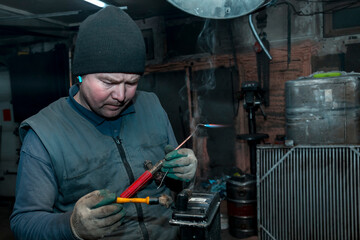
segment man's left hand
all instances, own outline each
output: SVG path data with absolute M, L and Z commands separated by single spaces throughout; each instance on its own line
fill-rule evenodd
M 170 152 L 166 154 L 165 159 L 166 160 L 163 165 L 161 171 L 166 172 L 168 172 L 167 176 L 174 179 L 183 181 L 188 182 L 193 179 L 194 176 L 196 172 L 197 164 L 197 159 L 194 154 L 194 152 L 190 149 L 184 148 L 180 148 L 182 149 L 175 150 Z

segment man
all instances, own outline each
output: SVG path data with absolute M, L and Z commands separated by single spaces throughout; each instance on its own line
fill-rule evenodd
M 114 203 L 115 199 L 135 180 L 145 171 L 143 164 L 145 160 L 149 160 L 154 164 L 165 156 L 164 150 L 167 145 L 177 146 L 173 132 L 166 114 L 154 93 L 136 92 L 137 85 L 145 65 L 145 47 L 141 32 L 135 23 L 128 15 L 118 8 L 112 6 L 101 10 L 85 20 L 80 27 L 75 49 L 72 71 L 82 82 L 71 87 L 67 98 L 61 98 L 23 122 L 20 127 L 20 135 L 23 142 L 21 151 L 14 210 L 10 218 L 12 230 L 18 239 L 96 239 L 104 237 L 110 239 L 175 239 L 178 230 L 167 223 L 171 215 L 171 210 L 159 205 L 143 205 L 130 203 L 122 205 Z M 162 170 L 168 172 L 167 178 L 173 178 L 172 183 L 189 182 L 194 177 L 197 161 L 191 149 L 180 149 L 169 153 L 165 157 L 166 161 Z M 153 181 L 137 193 L 137 197 L 158 197 L 163 194 L 170 194 L 169 184 L 158 186 Z

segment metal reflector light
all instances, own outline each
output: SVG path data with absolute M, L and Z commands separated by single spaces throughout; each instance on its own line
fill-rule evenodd
M 170 3 L 181 10 L 193 15 L 204 18 L 217 19 L 224 19 L 240 17 L 252 12 L 262 6 L 268 0 L 166 0 Z

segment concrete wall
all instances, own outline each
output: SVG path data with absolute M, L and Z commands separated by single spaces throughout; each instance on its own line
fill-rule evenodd
M 309 16 L 299 16 L 295 14 L 293 9 L 291 8 L 292 14 L 291 21 L 292 27 L 291 34 L 292 44 L 307 40 L 315 41 L 319 43 L 319 48 L 317 54 L 319 56 L 346 52 L 346 44 L 360 43 L 360 34 L 355 34 L 336 37 L 323 38 L 323 14 L 317 14 Z M 267 8 L 267 27 L 263 30 L 266 32 L 271 45 L 275 47 L 286 46 L 287 42 L 287 5 L 284 4 Z M 245 51 L 250 50 L 255 41 L 253 36 L 249 29 L 248 22 L 248 17 L 244 16 L 234 20 L 233 29 L 237 48 Z M 322 4 L 311 2 L 290 1 L 298 11 L 300 11 L 305 14 L 309 14 L 323 11 Z M 256 14 L 253 15 L 253 22 L 256 27 Z
M 264 31 L 266 32 L 271 45 L 277 46 L 286 44 L 287 40 L 288 16 L 288 9 L 287 5 L 283 4 L 281 5 L 275 6 L 267 8 L 267 25 Z M 318 15 L 300 17 L 292 13 L 291 18 L 292 31 L 291 32 L 292 43 L 308 39 L 313 39 L 319 32 L 319 22 L 320 16 Z M 243 48 L 253 45 L 255 40 L 252 34 L 249 30 L 248 23 L 248 16 L 235 19 L 234 28 L 234 32 L 238 32 L 242 34 L 237 36 L 237 45 Z M 304 12 L 310 12 L 319 10 L 315 4 L 306 3 L 293 1 L 296 8 Z M 253 16 L 253 22 L 256 28 L 256 12 Z

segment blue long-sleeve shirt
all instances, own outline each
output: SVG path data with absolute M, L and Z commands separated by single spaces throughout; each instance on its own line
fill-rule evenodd
M 11 227 L 17 239 L 76 239 L 73 235 L 70 226 L 70 217 L 72 212 L 60 213 L 54 213 L 53 208 L 53 204 L 58 196 L 58 188 L 54 170 L 48 153 L 43 144 L 35 132 L 30 129 L 24 139 L 21 150 L 16 187 L 16 199 L 13 212 L 10 218 Z M 132 104 L 124 111 L 118 119 L 108 121 L 85 108 L 76 102 L 73 98 L 79 89 L 79 85 L 74 85 L 69 91 L 68 103 L 80 114 L 94 125 L 101 133 L 111 136 L 119 136 L 121 116 L 135 112 Z

